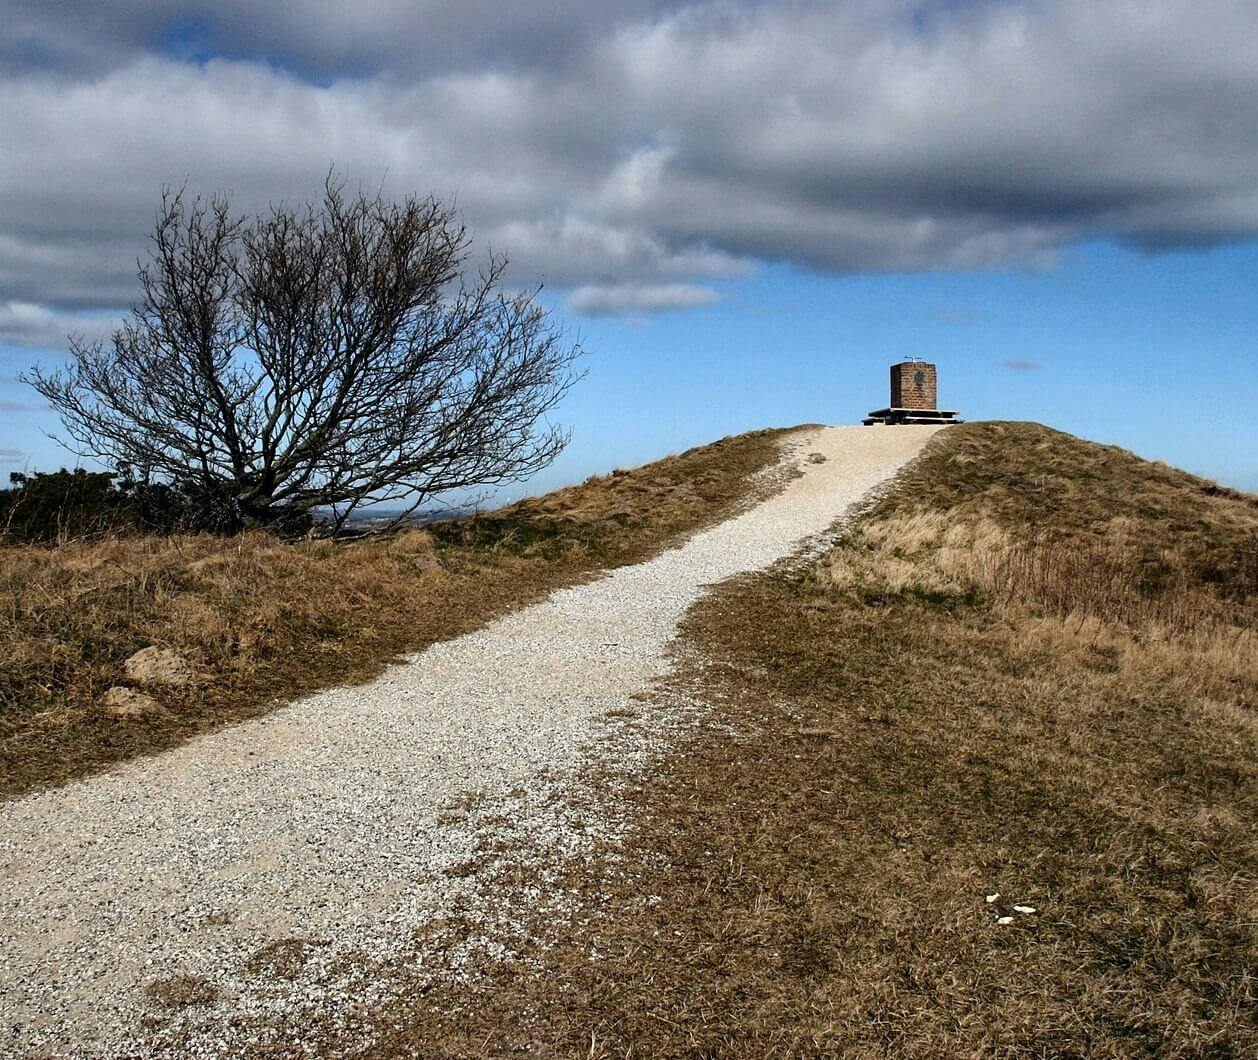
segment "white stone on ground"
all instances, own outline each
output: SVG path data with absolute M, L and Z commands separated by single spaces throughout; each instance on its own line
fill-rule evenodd
M 259 984 L 244 971 L 248 957 L 270 938 L 324 939 L 332 951 L 388 959 L 431 919 L 466 904 L 468 881 L 444 871 L 469 858 L 478 836 L 450 809 L 469 793 L 501 800 L 547 776 L 570 775 L 599 750 L 606 712 L 638 705 L 631 698 L 668 672 L 667 647 L 682 616 L 710 583 L 773 564 L 816 536 L 918 452 L 937 427 L 826 428 L 798 437 L 789 458 L 802 472 L 779 495 L 653 559 L 567 590 L 455 640 L 433 645 L 365 685 L 328 690 L 270 714 L 66 786 L 0 805 L 0 1053 L 114 1057 L 143 1051 L 140 1020 L 153 1010 L 143 986 L 182 972 L 203 977 L 218 986 L 221 1001 L 199 1011 L 198 1055 L 228 1055 L 241 1047 L 224 1028 L 243 1012 L 266 1018 L 290 1005 L 283 982 Z M 553 807 L 524 798 L 506 834 L 560 852 L 577 842 Z M 372 996 L 345 997 L 343 984 L 320 1004 L 371 1003 Z M 494 913 L 506 925 L 513 911 Z

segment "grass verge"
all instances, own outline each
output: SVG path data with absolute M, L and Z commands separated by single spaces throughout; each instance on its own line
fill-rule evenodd
M 684 628 L 693 656 L 676 678 L 681 689 L 703 688 L 713 714 L 630 799 L 639 828 L 615 864 L 636 866 L 628 876 L 610 869 L 573 882 L 590 897 L 586 925 L 536 954 L 537 966 L 491 970 L 480 992 L 444 991 L 381 1016 L 378 1054 L 625 1056 L 1256 1056 L 1254 993 L 1258 896 L 1258 724 L 1257 501 L 1168 468 L 1029 424 L 973 424 L 949 429 L 827 556 L 804 570 L 780 570 L 727 583 L 695 607 Z
M 196 733 L 264 712 L 295 697 L 324 687 L 367 680 L 400 655 L 475 629 L 485 622 L 607 568 L 641 561 L 698 529 L 729 515 L 764 485 L 757 474 L 776 463 L 786 431 L 760 431 L 727 439 L 479 516 L 346 544 L 318 541 L 288 545 L 265 535 L 136 537 L 70 542 L 58 547 L 0 546 L 0 796 L 10 796 L 73 778 L 130 757 L 170 747 Z M 198 678 L 190 687 L 149 688 L 161 709 L 128 719 L 101 710 L 102 695 L 109 687 L 125 683 L 121 663 L 149 644 L 174 649 L 191 662 Z

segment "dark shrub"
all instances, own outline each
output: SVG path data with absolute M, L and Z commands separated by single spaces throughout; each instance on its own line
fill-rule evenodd
M 10 541 L 45 542 L 103 532 L 112 529 L 117 518 L 118 492 L 109 473 L 62 469 L 56 473 L 10 474 L 10 488 L 0 492 L 0 511 L 5 529 L 5 538 Z
M 0 491 L 0 540 L 10 543 L 46 543 L 116 532 L 171 532 L 178 529 L 216 529 L 205 516 L 213 506 L 200 506 L 168 485 L 146 482 L 125 465 L 116 473 L 61 469 L 55 472 L 10 473 L 10 488 Z

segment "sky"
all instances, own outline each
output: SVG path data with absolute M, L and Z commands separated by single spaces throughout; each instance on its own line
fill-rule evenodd
M 588 375 L 555 416 L 573 430 L 569 451 L 523 490 L 532 492 L 748 429 L 806 422 L 851 423 L 886 403 L 888 364 L 915 355 L 939 365 L 941 403 L 970 419 L 1030 419 L 1169 462 L 1233 486 L 1258 491 L 1258 9 L 1253 0 L 719 0 L 715 2 L 544 0 L 517 6 L 490 0 L 293 0 L 289 3 L 5 0 L 0 47 L 0 472 L 75 464 L 46 435 L 56 424 L 17 373 L 62 358 L 66 331 L 106 336 L 136 295 L 135 273 L 163 186 L 229 191 L 241 212 L 314 196 L 329 168 L 392 196 L 431 192 L 454 199 L 480 244 L 508 254 L 513 284 L 543 284 L 541 298 L 586 346 Z

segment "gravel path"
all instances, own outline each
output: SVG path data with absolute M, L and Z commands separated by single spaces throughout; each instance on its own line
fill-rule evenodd
M 181 748 L 0 807 L 0 1055 L 145 1055 L 155 1048 L 143 1025 L 159 1008 L 145 989 L 183 973 L 216 990 L 218 1001 L 196 1006 L 198 1032 L 181 1046 L 205 1056 L 229 1053 L 230 1020 L 296 1010 L 293 992 L 334 978 L 337 954 L 385 960 L 434 917 L 464 904 L 467 874 L 457 871 L 478 847 L 474 808 L 478 798 L 515 799 L 541 776 L 570 775 L 606 730 L 600 722 L 667 671 L 666 649 L 679 620 L 708 584 L 774 563 L 829 524 L 919 451 L 936 427 L 826 428 L 801 438 L 790 456 L 804 472 L 774 498 L 658 557 L 553 596 L 460 639 L 434 645 L 364 686 L 329 690 L 260 719 L 199 738 Z M 249 958 L 271 939 L 322 939 L 324 975 L 285 980 Z M 560 816 L 537 801 L 517 801 L 509 834 L 558 850 L 577 842 Z M 318 997 L 321 1005 L 349 1004 L 352 993 L 341 983 Z

